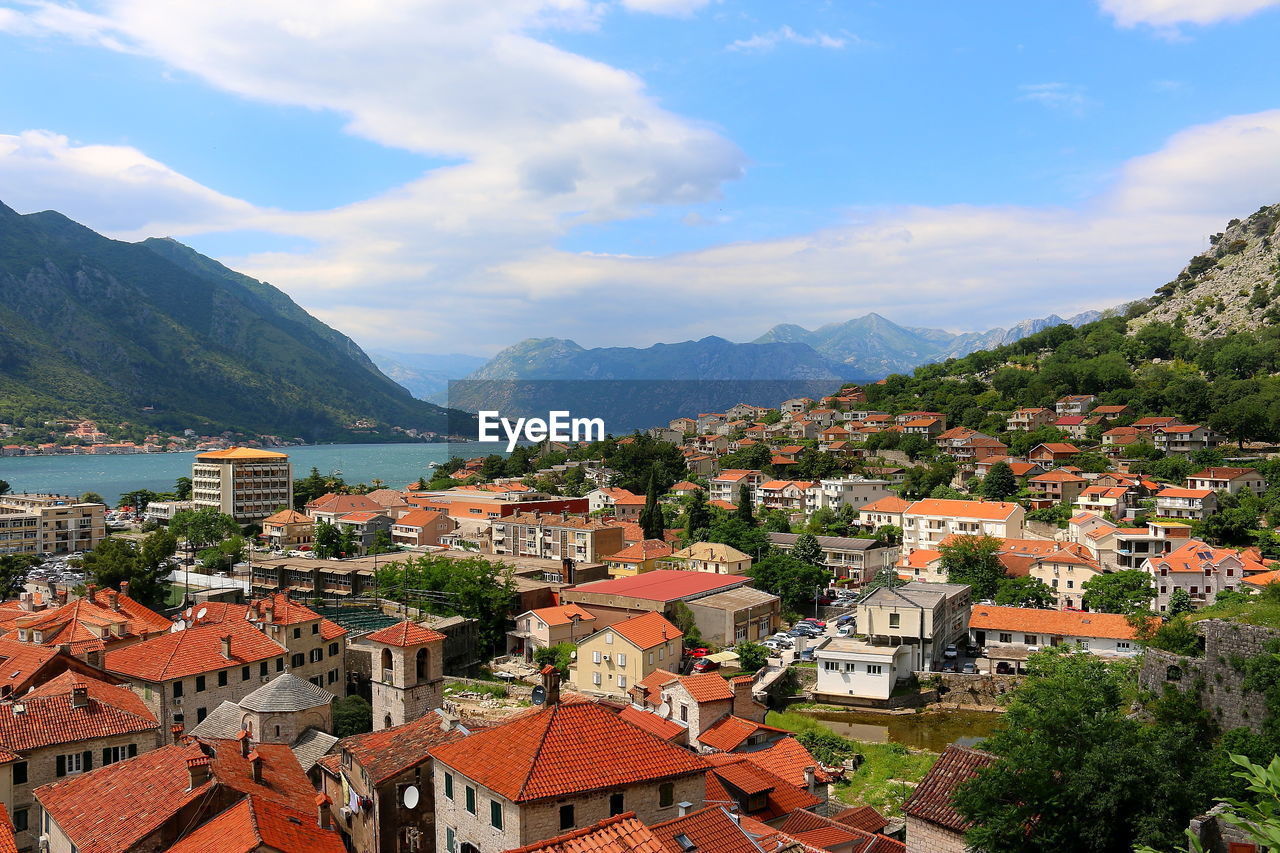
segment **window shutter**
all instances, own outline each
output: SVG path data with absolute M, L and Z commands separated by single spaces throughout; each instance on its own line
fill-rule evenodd
M 136 757 L 138 753 L 138 748 L 136 743 L 132 743 L 128 745 L 128 749 L 127 753 L 129 757 Z
M 110 749 L 105 747 L 102 751 L 102 766 L 106 766 L 111 763 L 110 758 Z
M 66 760 L 64 755 L 58 755 L 56 758 L 56 777 L 62 777 L 66 775 Z
M 83 771 L 86 772 L 93 770 L 93 754 L 92 750 L 86 750 L 83 754 Z

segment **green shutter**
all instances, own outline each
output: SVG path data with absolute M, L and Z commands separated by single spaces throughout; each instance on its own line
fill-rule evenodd
M 62 777 L 66 775 L 66 760 L 64 755 L 56 755 L 56 777 Z
M 90 749 L 83 752 L 83 771 L 86 772 L 93 770 L 93 753 Z

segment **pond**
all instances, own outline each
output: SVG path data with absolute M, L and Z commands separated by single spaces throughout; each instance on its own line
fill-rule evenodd
M 928 711 L 920 713 L 891 715 L 862 711 L 797 710 L 796 713 L 819 720 L 834 733 L 853 740 L 878 743 L 899 743 L 914 749 L 921 749 L 940 753 L 951 743 L 973 747 L 1000 725 L 1002 714 L 972 711 Z

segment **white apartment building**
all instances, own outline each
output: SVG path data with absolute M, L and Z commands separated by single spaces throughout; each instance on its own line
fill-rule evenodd
M 273 514 L 280 509 L 292 507 L 292 467 L 287 454 L 255 448 L 233 447 L 227 449 L 197 454 L 192 467 L 192 500 L 197 508 L 211 507 L 243 524 L 259 521 Z
M 990 536 L 1000 538 L 1022 538 L 1026 511 L 1017 503 L 936 499 L 927 499 L 914 502 L 903 513 L 902 522 L 904 551 L 936 548 L 941 541 L 951 535 Z

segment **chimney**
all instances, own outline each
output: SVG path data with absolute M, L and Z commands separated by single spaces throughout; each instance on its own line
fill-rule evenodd
M 98 589 L 98 585 L 90 583 L 86 585 L 86 597 L 89 601 L 93 602 Z
M 816 767 L 812 765 L 804 767 L 804 773 L 807 789 L 810 794 L 815 794 L 816 784 Z
M 129 585 L 130 581 L 124 580 L 119 583 L 119 595 L 124 597 L 128 597 Z
M 188 759 L 186 763 L 189 776 L 189 790 L 194 790 L 208 781 L 211 777 L 210 758 L 204 754 Z
M 254 782 L 258 784 L 262 784 L 262 759 L 260 754 L 255 750 L 249 752 L 247 757 L 250 763 L 252 777 Z
M 62 606 L 66 604 L 68 600 L 68 592 L 66 588 L 56 588 L 54 592 L 54 596 L 57 606 Z
M 228 660 L 232 660 L 231 644 L 232 640 L 232 636 L 228 634 L 220 638 L 222 655 Z
M 88 706 L 87 685 L 80 683 L 76 683 L 72 685 L 71 702 L 72 708 L 84 708 Z
M 171 737 L 175 743 L 181 739 L 184 731 L 184 725 L 176 723 L 170 726 Z
M 119 599 L 119 595 L 116 590 L 108 589 L 107 592 L 108 605 L 111 610 L 115 612 L 120 612 Z
M 316 796 L 315 801 L 317 809 L 317 823 L 320 828 L 329 830 L 331 817 L 329 806 L 333 801 L 326 794 L 321 793 Z
M 679 817 L 685 817 L 694 804 L 689 801 L 682 801 L 677 804 Z
M 22 592 L 19 596 L 20 608 L 22 611 L 29 612 L 34 612 L 34 595 L 29 592 Z
M 236 735 L 240 745 L 241 756 L 247 759 L 251 751 L 251 738 L 247 730 L 242 730 Z
M 545 700 L 546 707 L 552 707 L 558 705 L 560 701 L 560 672 L 553 666 L 549 664 L 544 666 L 541 672 L 544 687 L 546 695 Z

